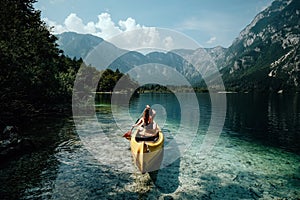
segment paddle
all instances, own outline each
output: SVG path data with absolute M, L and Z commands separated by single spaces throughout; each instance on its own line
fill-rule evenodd
M 133 126 L 129 131 L 124 134 L 123 137 L 124 137 L 129 140 L 131 139 L 132 130 L 135 128 Z M 140 119 L 143 113 L 142 113 L 136 121 L 135 123 L 137 123 Z
M 134 127 L 132 127 L 129 131 L 124 134 L 123 137 L 124 137 L 129 140 L 131 139 L 131 137 L 132 131 Z

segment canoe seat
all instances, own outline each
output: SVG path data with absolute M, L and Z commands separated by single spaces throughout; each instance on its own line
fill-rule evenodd
M 138 133 L 138 135 L 137 133 L 135 139 L 137 142 L 144 141 L 151 141 L 156 142 L 159 138 L 159 136 L 158 131 L 155 135 L 151 136 L 145 136 Z

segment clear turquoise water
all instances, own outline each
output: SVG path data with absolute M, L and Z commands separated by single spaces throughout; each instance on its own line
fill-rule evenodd
M 119 112 L 118 116 L 114 116 L 111 112 L 109 96 L 102 95 L 96 106 L 96 122 L 92 119 L 86 118 L 79 126 L 75 127 L 72 117 L 64 119 L 41 119 L 36 125 L 28 127 L 27 131 L 36 135 L 33 139 L 41 140 L 47 144 L 33 153 L 0 165 L 0 199 L 173 199 L 300 199 L 300 102 L 299 95 L 281 95 L 227 94 L 227 112 L 224 126 L 221 134 L 212 150 L 203 157 L 199 156 L 211 119 L 212 112 L 210 99 L 208 94 L 197 94 L 199 104 L 200 120 L 197 132 L 191 143 L 177 159 L 169 165 L 154 173 L 140 174 L 132 163 L 128 141 L 119 136 L 131 127 L 127 119 L 122 118 L 128 115 L 126 105 L 115 107 Z M 131 98 L 129 105 L 130 122 L 135 121 L 146 104 L 154 105 L 158 112 L 156 120 L 163 128 L 166 138 L 166 144 L 170 143 L 181 136 L 186 139 L 183 132 L 178 132 L 182 120 L 181 105 L 174 95 L 166 94 L 144 94 Z M 110 151 L 109 146 L 105 146 L 107 142 L 112 142 L 115 151 Z M 182 126 L 189 131 L 188 122 L 184 122 Z M 115 124 L 117 119 L 122 127 Z

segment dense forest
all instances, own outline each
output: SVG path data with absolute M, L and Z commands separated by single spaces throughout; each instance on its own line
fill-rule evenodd
M 51 32 L 51 27 L 48 27 L 41 19 L 41 12 L 34 9 L 33 5 L 37 0 L 1 0 L 0 23 L 1 21 L 0 32 L 0 103 L 1 127 L 9 123 L 22 120 L 25 117 L 30 117 L 37 115 L 50 113 L 56 113 L 64 111 L 71 111 L 71 100 L 74 82 L 80 68 L 81 75 L 88 74 L 89 76 L 81 76 L 80 79 L 90 79 L 96 81 L 102 80 L 98 84 L 97 91 L 112 91 L 115 84 L 124 74 L 116 70 L 115 72 L 111 70 L 99 71 L 95 68 L 91 66 L 87 66 L 83 63 L 82 59 L 70 58 L 66 56 L 56 43 L 57 39 Z M 125 78 L 130 79 L 126 74 Z M 90 90 L 93 88 L 86 88 Z
M 122 77 L 126 81 L 128 88 L 138 88 L 137 92 L 170 92 L 165 86 L 153 85 L 147 85 L 143 87 L 139 87 L 138 83 L 131 80 L 129 76 L 122 73 L 117 69 L 115 71 L 108 69 L 100 71 L 92 66 L 85 65 L 82 59 L 71 58 L 65 55 L 57 44 L 57 39 L 51 32 L 51 27 L 48 27 L 41 19 L 41 12 L 34 9 L 33 5 L 37 0 L 1 0 L 1 5 L 0 20 L 1 24 L 0 29 L 0 102 L 1 129 L 9 123 L 16 123 L 25 118 L 43 114 L 56 113 L 71 112 L 71 102 L 74 82 L 76 78 L 83 83 L 92 82 L 97 88 L 84 87 L 85 92 L 105 92 L 112 92 L 116 84 Z M 186 87 L 182 87 L 179 91 L 186 91 Z
M 93 92 L 129 92 L 130 88 L 137 88 L 139 87 L 138 83 L 132 80 L 129 75 L 122 73 L 117 69 L 114 71 L 110 69 L 101 70 L 97 70 L 96 68 L 89 65 L 88 66 L 84 63 L 83 63 L 80 68 L 77 74 L 76 79 L 77 83 L 77 87 L 74 88 L 74 89 L 76 93 L 79 88 L 81 90 L 77 92 L 83 93 L 82 92 L 86 93 Z M 127 83 L 124 85 L 120 86 L 116 89 L 115 87 L 118 82 L 122 77 L 122 83 Z
M 34 10 L 33 6 L 34 0 L 2 0 L 1 4 L 0 23 L 1 21 L 0 32 L 0 86 L 1 116 L 9 115 L 18 116 L 43 109 L 48 105 L 60 102 L 66 102 L 70 100 L 73 82 L 77 72 L 82 62 L 82 59 L 77 60 L 66 57 L 56 44 L 56 37 L 51 34 L 48 27 L 40 18 L 40 11 Z

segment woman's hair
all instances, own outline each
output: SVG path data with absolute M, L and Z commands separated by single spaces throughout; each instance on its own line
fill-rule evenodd
M 144 112 L 144 117 L 143 115 L 144 121 L 144 122 L 146 125 L 147 126 L 148 125 L 150 120 L 149 121 L 150 113 L 150 108 L 146 108 Z

